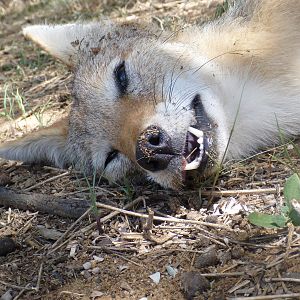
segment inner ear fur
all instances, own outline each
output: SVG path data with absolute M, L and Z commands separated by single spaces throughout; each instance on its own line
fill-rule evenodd
M 72 68 L 76 63 L 78 58 L 77 53 L 81 43 L 84 39 L 93 40 L 93 36 L 97 36 L 103 34 L 105 29 L 109 25 L 103 22 L 104 23 L 86 23 L 88 24 L 81 23 L 77 23 L 58 25 L 33 25 L 23 28 L 23 33 L 25 37 L 30 39 L 36 43 L 51 55 L 57 58 Z
M 67 141 L 69 123 L 68 118 L 65 118 L 46 128 L 43 128 L 20 139 L 0 145 L 0 157 L 4 159 L 22 161 L 31 163 L 34 162 L 48 162 L 62 168 L 68 163 L 68 159 L 66 156 L 66 139 Z

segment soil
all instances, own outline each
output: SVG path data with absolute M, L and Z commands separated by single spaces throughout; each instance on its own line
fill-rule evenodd
M 91 210 L 87 217 L 77 221 L 52 214 L 44 214 L 38 211 L 25 211 L 12 207 L 0 207 L 0 299 L 230 299 L 243 299 L 250 296 L 279 295 L 300 293 L 300 230 L 292 225 L 282 228 L 265 229 L 252 225 L 247 218 L 248 212 L 256 211 L 274 214 L 278 213 L 283 202 L 282 188 L 286 180 L 300 164 L 299 158 L 291 145 L 269 149 L 241 162 L 231 162 L 225 165 L 215 183 L 213 178 L 206 181 L 201 190 L 187 190 L 176 192 L 165 190 L 154 184 L 134 185 L 114 185 L 102 179 L 91 189 L 92 178 L 87 178 L 73 170 L 61 170 L 50 166 L 28 165 L 17 162 L 0 160 L 0 186 L 23 193 L 43 194 L 53 198 L 66 197 L 84 201 L 96 201 L 107 206 Z M 20 29 L 28 24 L 50 22 L 62 23 L 70 21 L 98 19 L 103 16 L 117 21 L 139 19 L 155 23 L 164 28 L 175 29 L 187 24 L 201 23 L 214 17 L 221 1 L 206 0 L 196 1 L 129 1 L 113 0 L 109 1 L 5 0 L 0 3 L 0 142 L 11 140 L 50 124 L 66 115 L 71 102 L 70 87 L 72 76 L 69 70 L 23 37 Z M 138 198 L 137 204 L 126 210 L 140 214 L 136 216 L 121 213 L 105 219 L 111 212 L 110 206 L 121 208 Z M 25 109 L 16 103 L 11 113 L 4 107 L 8 99 L 16 99 L 20 94 Z M 145 224 L 142 214 L 158 217 L 176 217 L 169 221 L 151 219 Z

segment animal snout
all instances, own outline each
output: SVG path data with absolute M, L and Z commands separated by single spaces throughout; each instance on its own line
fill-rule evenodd
M 146 128 L 140 135 L 137 142 L 136 147 L 136 159 L 138 164 L 143 168 L 149 171 L 153 172 L 162 170 L 166 169 L 168 165 L 174 154 L 171 143 L 171 139 L 167 133 L 164 130 L 157 126 L 152 125 Z

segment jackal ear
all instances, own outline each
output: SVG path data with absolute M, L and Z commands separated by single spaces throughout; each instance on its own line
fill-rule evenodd
M 83 40 L 93 32 L 99 33 L 100 29 L 100 24 L 96 23 L 82 24 L 79 23 L 77 24 L 73 24 L 53 25 L 33 25 L 23 28 L 23 33 L 25 37 L 30 39 L 37 43 L 41 47 L 51 55 L 59 59 L 68 65 L 72 67 L 76 63 L 77 59 L 77 54 L 78 48 Z
M 49 127 L 41 129 L 18 140 L 6 143 L 0 146 L 0 157 L 9 160 L 14 160 L 32 163 L 49 162 L 59 167 L 64 167 L 67 163 L 65 154 L 67 134 L 68 134 L 68 119 L 64 119 Z

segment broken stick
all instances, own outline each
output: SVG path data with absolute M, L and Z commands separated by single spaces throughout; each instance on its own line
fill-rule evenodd
M 71 218 L 76 219 L 83 215 L 90 206 L 90 202 L 86 200 L 82 199 L 67 198 L 61 197 L 57 197 L 52 195 L 48 195 L 36 193 L 28 193 L 26 192 L 22 193 L 15 191 L 11 189 L 0 187 L 0 206 L 9 207 L 25 210 L 39 211 L 39 212 L 58 216 Z

